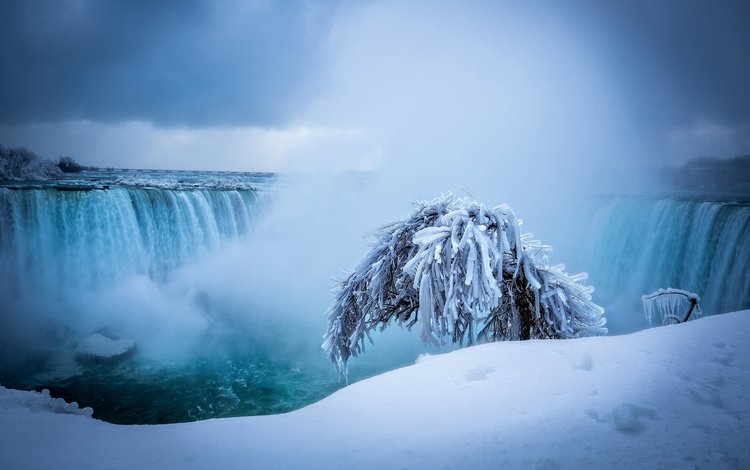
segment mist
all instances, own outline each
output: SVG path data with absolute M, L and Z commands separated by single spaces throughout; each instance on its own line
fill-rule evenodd
M 342 279 L 367 250 L 366 233 L 408 212 L 414 199 L 430 199 L 445 191 L 473 196 L 491 206 L 507 202 L 543 242 L 556 246 L 552 260 L 576 264 L 574 254 L 586 225 L 577 215 L 577 197 L 603 190 L 595 176 L 601 167 L 629 166 L 634 156 L 643 155 L 627 103 L 584 39 L 553 14 L 539 16 L 537 11 L 517 4 L 498 9 L 454 4 L 412 5 L 386 2 L 339 9 L 326 45 L 332 59 L 331 84 L 291 126 L 334 130 L 321 137 L 286 147 L 278 172 L 289 176 L 260 222 L 248 236 L 198 257 L 172 272 L 166 281 L 156 281 L 138 272 L 103 288 L 36 296 L 19 307 L 25 319 L 59 317 L 80 336 L 104 326 L 137 340 L 143 355 L 172 359 L 210 348 L 207 338 L 242 329 L 252 337 L 266 326 L 295 332 L 283 341 L 312 344 L 320 341 L 335 279 Z
M 368 169 L 374 176 L 367 206 L 377 209 L 358 212 L 358 218 L 369 218 L 372 228 L 384 217 L 396 217 L 408 211 L 412 200 L 433 198 L 444 191 L 473 196 L 491 206 L 507 202 L 525 222 L 525 228 L 556 247 L 555 259 L 572 262 L 586 224 L 580 220 L 579 196 L 612 191 L 613 173 L 619 186 L 634 189 L 648 183 L 648 171 L 643 169 L 650 155 L 633 110 L 611 69 L 605 67 L 595 46 L 556 10 L 540 15 L 536 8 L 515 4 L 500 8 L 444 4 L 431 6 L 382 2 L 359 9 L 343 10 L 336 19 L 330 41 L 334 61 L 331 89 L 314 103 L 304 119 L 325 127 L 353 129 L 360 136 L 339 147 L 336 142 L 299 152 L 284 170 L 313 173 Z
M 555 247 L 551 261 L 567 263 L 572 269 L 586 270 L 578 256 L 588 225 L 582 217 L 581 196 L 607 191 L 610 182 L 597 180 L 603 169 L 620 168 L 620 184 L 627 184 L 625 171 L 632 172 L 632 185 L 639 185 L 638 156 L 644 155 L 626 102 L 585 42 L 554 16 L 540 18 L 520 5 L 497 12 L 451 5 L 427 8 L 380 2 L 361 9 L 341 10 L 333 25 L 328 54 L 334 59 L 331 87 L 297 124 L 340 131 L 287 154 L 281 171 L 290 181 L 256 231 L 243 244 L 244 248 L 228 256 L 212 255 L 208 271 L 202 263 L 194 279 L 211 279 L 216 298 L 234 298 L 251 315 L 261 313 L 321 332 L 335 279 L 342 279 L 368 250 L 367 234 L 381 225 L 409 213 L 413 200 L 430 199 L 445 191 L 477 198 L 491 206 L 507 202 L 524 221 L 524 227 Z M 399 341 L 422 348 L 416 335 L 405 335 Z M 307 341 L 320 336 L 302 328 Z M 375 344 L 373 351 L 394 347 Z
M 580 205 L 582 196 L 625 190 L 635 191 L 654 184 L 650 172 L 664 147 L 654 140 L 653 121 L 642 119 L 642 103 L 633 104 L 633 89 L 605 57 L 609 51 L 560 8 L 543 8 L 530 4 L 403 3 L 386 1 L 337 8 L 322 46 L 327 68 L 327 84 L 292 115 L 284 126 L 260 131 L 255 124 L 191 131 L 190 127 L 161 127 L 129 121 L 111 124 L 63 124 L 77 131 L 73 144 L 85 152 L 88 134 L 109 136 L 93 140 L 96 152 L 104 153 L 108 147 L 138 154 L 135 163 L 173 168 L 248 169 L 253 162 L 282 176 L 254 230 L 237 239 L 201 253 L 171 271 L 166 279 L 154 279 L 144 272 L 122 273 L 109 285 L 69 290 L 62 284 L 38 285 L 38 279 L 24 278 L 26 293 L 13 301 L 3 325 L 7 356 L 31 358 L 50 334 L 43 326 L 56 321 L 73 330 L 75 340 L 104 327 L 137 341 L 140 355 L 159 360 L 180 360 L 221 349 L 228 343 L 263 341 L 279 346 L 275 354 L 298 354 L 293 345 L 303 345 L 307 354 L 318 354 L 333 285 L 350 271 L 367 251 L 367 233 L 409 212 L 413 201 L 433 198 L 445 191 L 476 198 L 491 207 L 506 202 L 524 222 L 523 227 L 554 248 L 550 261 L 566 263 L 570 272 L 585 271 L 584 244 L 591 225 Z M 385 361 L 407 362 L 425 349 L 414 334 L 386 332 L 373 351 Z M 134 142 L 143 135 L 150 149 L 141 155 Z M 28 127 L 52 132 L 43 123 Z

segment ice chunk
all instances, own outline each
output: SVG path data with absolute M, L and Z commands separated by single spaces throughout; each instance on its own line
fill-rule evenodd
M 135 349 L 135 341 L 123 338 L 111 338 L 100 333 L 94 333 L 79 343 L 75 350 L 78 358 L 84 360 L 105 360 L 103 361 L 122 359 L 133 353 Z

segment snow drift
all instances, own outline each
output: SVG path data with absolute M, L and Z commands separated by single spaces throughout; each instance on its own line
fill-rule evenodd
M 686 468 L 748 468 L 750 460 L 747 389 L 750 385 L 750 310 L 619 336 L 484 344 L 441 355 L 420 357 L 417 364 L 353 384 L 315 404 L 288 414 L 213 420 L 174 425 L 118 426 L 84 417 L 29 409 L 25 397 L 35 394 L 0 389 L 0 468 L 373 468 Z

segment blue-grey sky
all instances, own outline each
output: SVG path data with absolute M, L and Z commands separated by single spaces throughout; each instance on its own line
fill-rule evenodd
M 0 66 L 3 72 L 0 100 L 3 104 L 0 120 L 5 123 L 51 122 L 74 119 L 113 122 L 124 120 L 146 120 L 158 125 L 217 126 L 244 124 L 279 125 L 322 86 L 325 58 L 320 52 L 331 20 L 332 5 L 300 1 L 266 2 L 232 2 L 162 1 L 12 0 L 3 2 L 0 12 L 0 39 L 3 45 Z
M 628 150 L 634 157 L 675 162 L 703 154 L 722 156 L 750 152 L 750 59 L 750 3 L 743 1 L 662 0 L 658 1 L 409 2 L 377 1 L 340 3 L 324 1 L 180 1 L 5 0 L 0 7 L 0 144 L 26 146 L 48 157 L 71 153 L 86 163 L 128 167 L 207 167 L 205 155 L 211 153 L 216 169 L 275 170 L 289 165 L 316 166 L 318 159 L 355 160 L 351 168 L 366 169 L 409 146 L 425 148 L 452 129 L 478 133 L 514 127 L 507 140 L 518 139 L 517 144 L 495 150 L 513 153 L 536 135 L 545 135 L 550 148 L 601 155 L 606 148 L 639 143 Z M 453 138 L 447 145 L 455 152 L 475 152 L 479 143 L 490 149 L 494 143 L 475 138 L 468 142 Z M 564 136 L 599 136 L 589 147 L 567 146 Z

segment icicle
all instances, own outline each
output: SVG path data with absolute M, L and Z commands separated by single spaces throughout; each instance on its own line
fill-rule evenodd
M 532 272 L 531 273 L 530 262 L 528 256 L 524 256 L 523 261 L 523 265 L 524 273 L 528 281 L 535 291 L 541 289 L 541 285 Z
M 459 245 L 460 239 L 459 241 L 458 233 L 461 227 L 461 220 L 457 218 L 453 223 L 451 230 L 451 239 L 452 253 L 452 257 L 459 252 Z
M 573 275 L 571 275 L 570 278 L 571 281 L 577 283 L 585 280 L 588 279 L 588 273 L 584 272 Z
M 435 246 L 434 255 L 434 261 L 439 264 L 441 263 L 441 254 L 443 246 L 442 242 L 438 242 Z
M 500 231 L 500 238 L 502 242 L 502 251 L 510 252 L 510 245 L 506 231 L 502 228 Z
M 668 288 L 666 289 L 660 289 L 650 294 L 642 296 L 642 300 L 645 314 L 651 326 L 656 322 L 657 314 L 660 318 L 661 324 L 679 323 L 685 320 L 688 314 L 696 311 L 700 313 L 700 308 L 698 304 L 700 297 L 696 294 L 679 289 Z
M 438 240 L 441 240 L 450 235 L 450 227 L 428 227 L 419 231 L 415 234 L 413 238 L 413 242 L 420 245 L 428 245 Z
M 430 283 L 430 276 L 425 274 L 422 278 L 419 293 L 419 300 L 420 304 L 418 313 L 420 318 L 421 328 L 420 336 L 423 341 L 428 342 L 439 347 L 439 343 L 432 333 L 431 319 L 433 302 L 432 289 Z
M 476 251 L 474 243 L 469 242 L 469 251 L 466 263 L 466 277 L 464 283 L 467 286 L 473 285 L 472 284 L 474 276 L 476 256 Z

